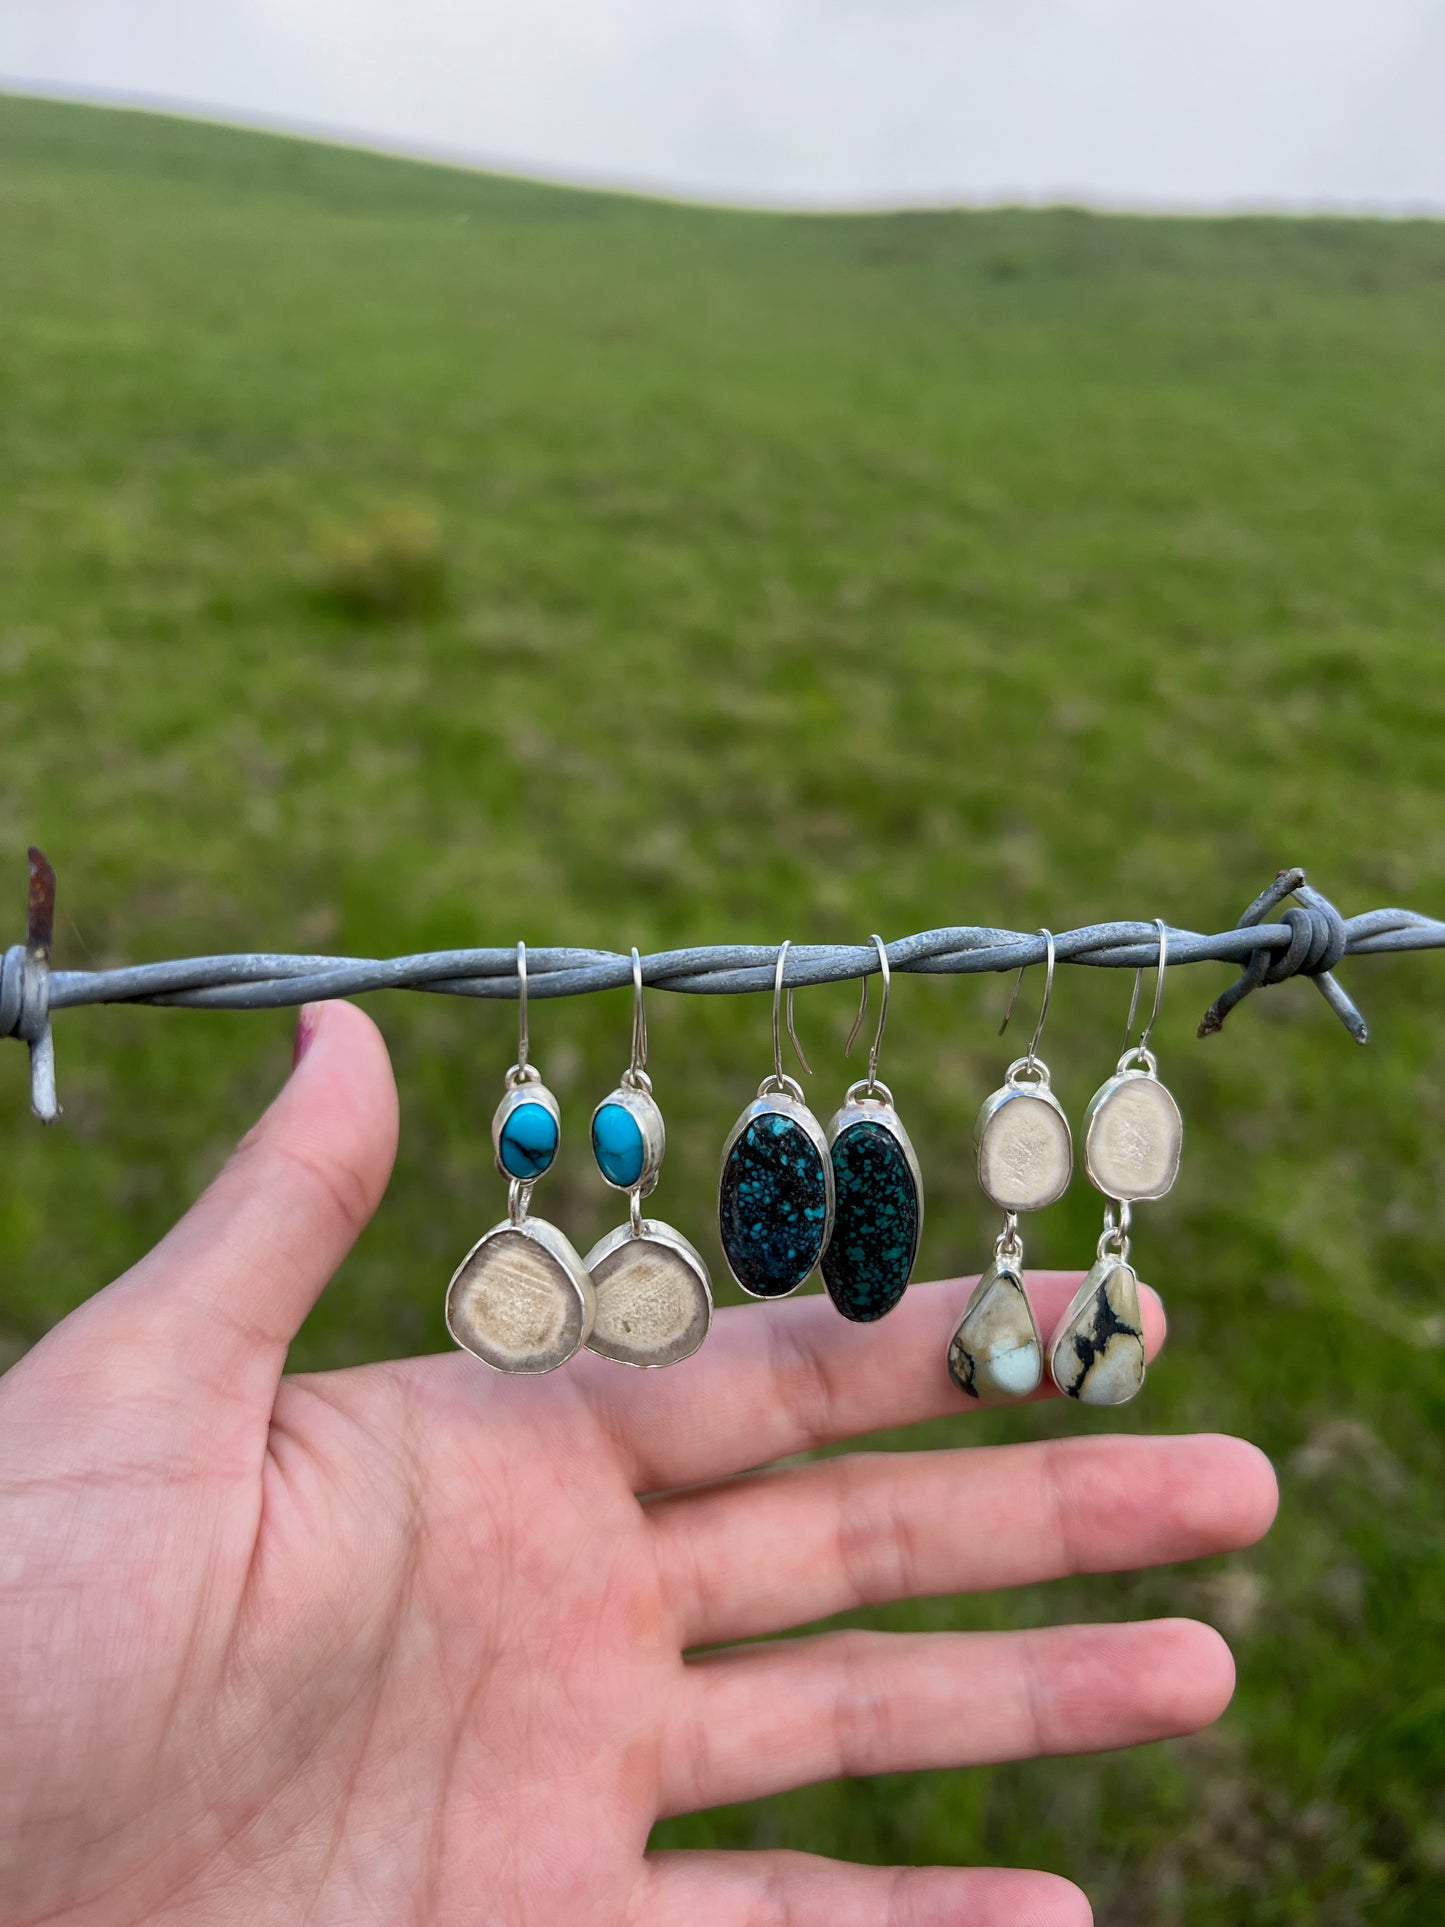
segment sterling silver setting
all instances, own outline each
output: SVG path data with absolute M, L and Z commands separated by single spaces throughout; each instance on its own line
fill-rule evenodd
M 622 1082 L 594 1107 L 591 1123 L 595 1123 L 600 1112 L 609 1107 L 617 1107 L 627 1112 L 637 1124 L 642 1139 L 644 1156 L 642 1176 L 639 1183 L 642 1197 L 650 1195 L 657 1183 L 666 1148 L 666 1133 L 662 1111 L 652 1093 L 652 1085 L 646 1071 L 624 1072 Z M 612 1188 L 627 1192 L 639 1187 L 617 1183 L 599 1166 L 599 1174 Z
M 596 1313 L 586 1342 L 590 1350 L 615 1362 L 649 1370 L 680 1363 L 700 1349 L 710 1329 L 714 1303 L 707 1266 L 691 1242 L 669 1224 L 641 1216 L 641 1202 L 656 1186 L 665 1150 L 665 1126 L 646 1068 L 647 1035 L 641 962 L 637 948 L 632 949 L 634 999 L 631 1057 L 620 1083 L 594 1110 L 592 1124 L 608 1105 L 622 1109 L 637 1125 L 643 1146 L 639 1176 L 630 1184 L 609 1177 L 593 1135 L 594 1158 L 604 1182 L 629 1195 L 629 1221 L 606 1234 L 589 1252 L 584 1263 L 595 1295 Z
M 1149 1040 L 1160 1014 L 1168 953 L 1168 931 L 1163 919 L 1156 919 L 1158 953 L 1152 1010 L 1137 1043 L 1131 1041 L 1144 969 L 1136 970 L 1117 1069 L 1092 1097 L 1083 1119 L 1084 1165 L 1090 1181 L 1106 1198 L 1103 1229 L 1097 1243 L 1095 1263 L 1075 1294 L 1049 1344 L 1049 1372 L 1060 1391 L 1085 1403 L 1112 1406 L 1129 1402 L 1142 1388 L 1147 1370 L 1136 1271 L 1130 1263 L 1131 1203 L 1163 1197 L 1175 1182 L 1182 1152 L 1183 1123 L 1178 1104 L 1159 1078 Z
M 1145 1046 L 1136 1046 L 1121 1057 L 1115 1074 L 1096 1091 L 1085 1110 L 1082 1128 L 1084 1164 L 1090 1182 L 1108 1198 L 1133 1202 L 1157 1199 L 1167 1194 L 1177 1178 L 1183 1147 L 1183 1120 L 1177 1101 L 1158 1076 L 1156 1058 Z
M 865 1122 L 880 1125 L 898 1142 L 913 1180 L 917 1196 L 918 1232 L 921 1239 L 924 1213 L 923 1184 L 921 1170 L 914 1147 L 887 1085 L 878 1081 L 869 1092 L 866 1080 L 861 1080 L 849 1087 L 839 1108 L 832 1116 L 826 1128 L 825 1140 L 830 1149 L 852 1125 Z
M 448 1331 L 457 1344 L 494 1369 L 513 1375 L 537 1375 L 562 1366 L 588 1341 L 596 1314 L 596 1296 L 584 1262 L 563 1232 L 549 1223 L 526 1215 L 530 1186 L 514 1181 L 510 1189 L 508 1218 L 482 1235 L 457 1268 L 448 1286 L 445 1309 Z
M 1003 1085 L 983 1102 L 974 1130 L 980 1188 L 1004 1214 L 991 1265 L 981 1274 L 948 1347 L 947 1366 L 956 1385 L 970 1397 L 991 1402 L 1027 1397 L 1036 1389 L 1043 1376 L 1043 1348 L 1023 1276 L 1024 1249 L 1018 1214 L 1048 1207 L 1065 1193 L 1073 1176 L 1073 1144 L 1067 1116 L 1051 1088 L 1050 1071 L 1037 1053 L 1051 1001 L 1056 957 L 1053 935 L 1045 928 L 1045 982 L 1036 1024 L 1026 1053 L 1009 1064 Z M 1027 966 L 1019 969 L 999 1033 L 1007 1031 Z
M 710 1329 L 714 1306 L 708 1269 L 700 1254 L 684 1235 L 660 1220 L 638 1217 L 606 1234 L 588 1253 L 585 1262 L 597 1296 L 597 1318 L 586 1344 L 600 1356 L 641 1369 L 655 1369 L 683 1362 L 701 1347 Z
M 828 1137 L 807 1104 L 801 1086 L 782 1069 L 782 1022 L 805 1073 L 812 1074 L 795 1032 L 792 989 L 784 989 L 789 941 L 779 946 L 775 967 L 772 1012 L 773 1069 L 759 1086 L 757 1096 L 737 1118 L 724 1144 L 719 1176 L 718 1223 L 720 1241 L 731 1275 L 748 1296 L 767 1299 L 787 1296 L 798 1289 L 821 1260 L 833 1232 L 836 1198 Z M 786 1189 L 798 1186 L 798 1174 L 779 1150 L 777 1167 L 772 1169 L 764 1138 L 752 1146 L 754 1177 L 744 1176 L 745 1159 L 734 1157 L 744 1136 L 767 1119 L 783 1120 L 783 1128 L 769 1135 L 784 1136 L 794 1128 L 817 1160 L 818 1173 L 803 1181 L 808 1194 L 821 1196 L 821 1207 L 805 1204 L 802 1188 L 789 1200 Z M 756 1193 L 742 1210 L 743 1185 Z
M 568 1361 L 587 1340 L 596 1315 L 596 1297 L 586 1267 L 570 1241 L 557 1227 L 529 1215 L 533 1187 L 555 1160 L 561 1137 L 558 1103 L 529 1062 L 525 945 L 519 943 L 517 951 L 518 991 L 518 1053 L 492 1121 L 493 1154 L 498 1171 L 508 1182 L 508 1218 L 485 1232 L 464 1257 L 449 1281 L 445 1302 L 446 1325 L 453 1341 L 492 1368 L 515 1376 L 550 1372 Z M 545 1161 L 534 1175 L 518 1175 L 503 1164 L 503 1132 L 512 1115 L 525 1104 L 540 1105 L 556 1128 Z

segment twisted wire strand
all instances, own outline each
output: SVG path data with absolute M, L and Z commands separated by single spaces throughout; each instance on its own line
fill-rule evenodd
M 28 942 L 10 947 L 0 962 L 0 1033 L 25 1040 L 31 1049 L 32 1107 L 45 1122 L 57 1116 L 50 1012 L 109 1002 L 231 1010 L 270 1009 L 391 989 L 507 1000 L 517 997 L 516 946 L 430 952 L 389 959 L 255 953 L 193 958 L 99 970 L 53 970 L 49 958 L 54 909 L 54 875 L 41 853 L 32 850 Z M 1242 963 L 1242 974 L 1212 1004 L 1199 1027 L 1201 1037 L 1218 1031 L 1233 1006 L 1259 988 L 1300 974 L 1312 980 L 1358 1042 L 1367 1041 L 1365 1020 L 1330 973 L 1342 957 L 1445 947 L 1445 922 L 1405 909 L 1385 908 L 1346 918 L 1295 869 L 1286 870 L 1248 907 L 1235 929 L 1210 935 L 1168 925 L 1166 969 L 1212 961 Z M 899 939 L 885 946 L 890 970 L 905 974 L 969 974 L 1010 970 L 1045 960 L 1044 936 L 987 926 L 950 926 Z M 754 944 L 708 946 L 655 953 L 641 959 L 643 983 L 650 988 L 689 994 L 772 992 L 778 947 Z M 631 952 L 528 946 L 529 997 L 543 1000 L 631 986 Z M 1144 968 L 1158 963 L 1160 937 L 1153 921 L 1123 920 L 1089 925 L 1053 936 L 1057 962 L 1109 968 Z M 792 945 L 785 976 L 790 988 L 865 977 L 880 971 L 879 955 L 871 941 L 854 945 Z M 1265 921 L 1289 895 L 1298 898 L 1274 920 Z

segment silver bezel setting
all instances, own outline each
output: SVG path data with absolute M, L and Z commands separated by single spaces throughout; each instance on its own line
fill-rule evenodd
M 1051 1088 L 1047 1068 L 1035 1060 L 1035 1076 L 1023 1080 L 1017 1074 L 1029 1063 L 1025 1057 L 1010 1065 L 1003 1085 L 984 1100 L 977 1117 L 973 1132 L 978 1180 L 981 1188 L 992 1203 L 1005 1212 L 1033 1211 L 1046 1208 L 1064 1195 L 1072 1179 L 1074 1162 L 1073 1139 L 1067 1116 Z M 986 1133 L 991 1122 L 1008 1104 L 1022 1100 L 1045 1104 L 1062 1123 L 1066 1155 L 1063 1179 L 1051 1195 L 1041 1201 L 1004 1197 L 991 1190 L 985 1180 L 983 1165 Z
M 591 1334 L 596 1312 L 595 1290 L 586 1266 L 569 1239 L 559 1229 L 544 1220 L 525 1216 L 508 1218 L 488 1230 L 473 1245 L 454 1272 L 448 1286 L 445 1304 L 447 1328 L 455 1343 L 493 1369 L 512 1375 L 536 1375 L 558 1368 L 584 1346 Z M 473 1342 L 475 1336 L 459 1328 L 456 1298 L 467 1272 L 479 1252 L 506 1233 L 521 1236 L 538 1245 L 554 1261 L 577 1297 L 580 1321 L 575 1342 L 564 1352 L 538 1365 L 501 1361 Z
M 946 1358 L 947 1368 L 954 1383 L 968 1396 L 985 1405 L 1000 1405 L 1030 1397 L 1044 1384 L 1047 1370 L 1044 1345 L 1024 1282 L 1022 1264 L 997 1256 L 980 1275 L 970 1295 L 950 1340 Z M 1001 1280 L 1007 1280 L 1017 1293 L 1030 1330 L 1032 1345 L 1037 1355 L 1038 1375 L 1032 1385 L 1015 1390 L 1000 1386 L 981 1391 L 977 1382 L 978 1364 L 975 1353 L 966 1352 L 974 1369 L 968 1381 L 959 1375 L 955 1363 L 955 1352 L 966 1350 L 960 1343 L 963 1327 Z
M 917 1216 L 917 1231 L 914 1244 L 913 1263 L 917 1261 L 924 1221 L 924 1191 L 920 1165 L 906 1128 L 896 1108 L 891 1092 L 882 1084 L 874 1086 L 877 1096 L 868 1096 L 866 1080 L 849 1088 L 842 1104 L 830 1119 L 826 1131 L 826 1140 L 831 1162 L 831 1150 L 838 1139 L 854 1124 L 865 1122 L 882 1125 L 900 1146 L 914 1185 Z
M 1142 1388 L 1148 1370 L 1143 1337 L 1142 1317 L 1134 1335 L 1138 1348 L 1138 1370 L 1122 1399 L 1090 1396 L 1090 1382 L 1098 1366 L 1097 1358 L 1068 1385 L 1058 1367 L 1059 1354 L 1069 1341 L 1075 1325 L 1090 1304 L 1105 1292 L 1113 1274 L 1120 1269 L 1128 1274 L 1137 1305 L 1138 1275 L 1125 1256 L 1101 1252 L 1073 1296 L 1048 1343 L 1047 1367 L 1050 1380 L 1059 1391 L 1081 1403 L 1094 1406 L 1117 1406 L 1131 1401 Z
M 1081 1125 L 1085 1170 L 1091 1184 L 1104 1195 L 1125 1202 L 1149 1201 L 1163 1197 L 1171 1190 L 1176 1180 L 1182 1156 L 1184 1126 L 1179 1104 L 1152 1067 L 1152 1058 L 1150 1068 L 1122 1067 L 1094 1093 L 1086 1108 Z M 1176 1122 L 1177 1136 L 1172 1162 L 1165 1181 L 1150 1190 L 1121 1189 L 1102 1183 L 1093 1166 L 1093 1136 L 1096 1120 L 1109 1102 L 1120 1090 L 1141 1081 L 1151 1082 L 1167 1101 Z
M 770 1079 L 760 1088 L 758 1095 L 738 1117 L 725 1142 L 719 1166 L 719 1191 L 732 1150 L 747 1127 L 758 1118 L 775 1114 L 785 1115 L 802 1129 L 819 1156 L 824 1176 L 825 1214 L 819 1245 L 818 1259 L 808 1273 L 786 1292 L 760 1293 L 745 1284 L 733 1270 L 719 1221 L 720 1242 L 730 1274 L 738 1285 L 749 1297 L 768 1302 L 792 1295 L 811 1275 L 831 1239 L 834 1225 L 836 1200 L 829 1142 L 821 1125 L 806 1103 L 801 1090 L 791 1078 L 783 1078 L 781 1089 Z
M 560 1153 L 561 1141 L 561 1120 L 560 1107 L 554 1094 L 541 1082 L 539 1073 L 530 1067 L 519 1073 L 515 1068 L 508 1073 L 507 1087 L 493 1114 L 491 1129 L 494 1164 L 499 1176 L 506 1182 L 516 1181 L 533 1184 L 545 1177 Z M 500 1143 L 502 1131 L 508 1118 L 523 1105 L 537 1103 L 550 1114 L 557 1126 L 557 1148 L 547 1168 L 534 1177 L 519 1179 L 505 1168 L 501 1160 Z
M 662 1112 L 649 1088 L 623 1083 L 606 1095 L 594 1108 L 588 1127 L 589 1144 L 598 1173 L 609 1187 L 626 1193 L 636 1189 L 641 1197 L 647 1197 L 655 1188 L 665 1153 L 666 1135 Z M 598 1114 L 612 1104 L 626 1110 L 638 1125 L 642 1137 L 644 1157 L 642 1175 L 635 1185 L 621 1185 L 607 1177 L 597 1158 L 592 1129 Z
M 695 1276 L 707 1308 L 702 1330 L 695 1344 L 670 1356 L 651 1359 L 626 1357 L 594 1341 L 590 1334 L 586 1346 L 598 1355 L 639 1370 L 662 1369 L 694 1355 L 705 1341 L 711 1328 L 714 1303 L 709 1272 L 701 1255 L 684 1235 L 663 1221 L 643 1217 L 636 1231 L 630 1222 L 618 1227 L 604 1236 L 588 1253 L 585 1262 L 589 1274 L 593 1273 L 617 1252 L 632 1244 L 649 1243 L 663 1246 L 683 1260 Z

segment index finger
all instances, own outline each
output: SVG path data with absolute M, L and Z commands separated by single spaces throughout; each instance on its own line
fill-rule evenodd
M 656 1491 L 717 1480 L 817 1446 L 975 1408 L 947 1374 L 946 1352 L 974 1281 L 965 1279 L 913 1285 L 886 1318 L 864 1326 L 841 1318 L 825 1294 L 723 1309 L 717 1316 L 707 1343 L 694 1357 L 664 1372 L 626 1373 L 590 1353 L 572 1363 L 581 1391 L 630 1462 L 637 1490 Z M 1033 1272 L 1024 1281 L 1045 1344 L 1084 1274 L 1080 1272 Z M 1156 1292 L 1139 1285 L 1147 1354 L 1152 1357 L 1163 1343 L 1166 1320 Z M 1036 1397 L 1056 1395 L 1047 1384 Z

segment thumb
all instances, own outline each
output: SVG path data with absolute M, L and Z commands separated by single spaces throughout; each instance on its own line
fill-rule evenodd
M 146 1386 L 257 1401 L 268 1413 L 288 1346 L 317 1297 L 372 1215 L 386 1188 L 395 1155 L 398 1125 L 397 1098 L 386 1046 L 372 1020 L 357 1007 L 339 1002 L 304 1006 L 299 1015 L 295 1064 L 288 1082 L 203 1195 L 147 1257 L 67 1319 L 36 1350 L 91 1343 L 117 1398 Z

